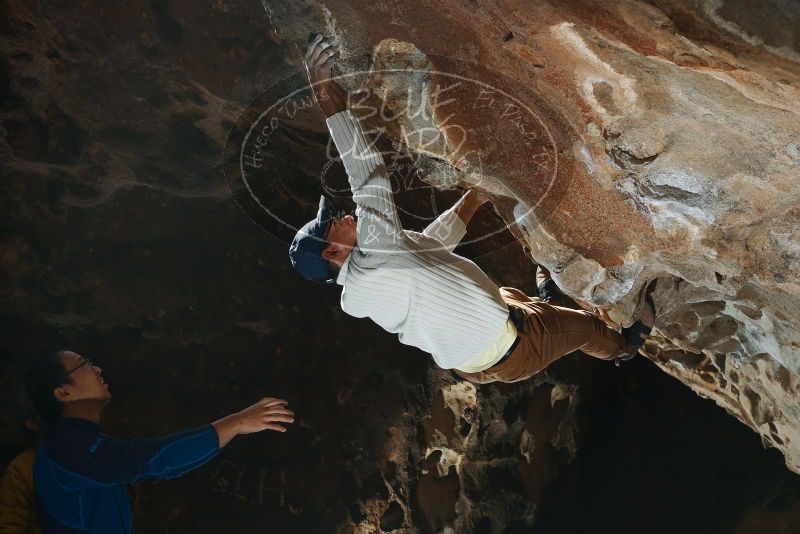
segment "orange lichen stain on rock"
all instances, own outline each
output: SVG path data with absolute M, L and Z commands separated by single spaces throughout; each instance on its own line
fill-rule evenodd
M 504 45 L 504 47 L 519 57 L 532 65 L 532 66 L 542 68 L 544 67 L 543 58 L 528 46 L 522 44 L 510 42 Z
M 596 261 L 605 267 L 623 264 L 622 258 L 632 244 L 642 249 L 650 249 L 657 243 L 650 220 L 632 205 L 621 192 L 614 190 L 605 190 L 586 173 L 581 164 L 573 160 L 562 157 L 559 161 L 558 179 L 537 210 L 537 217 L 540 223 L 560 241 L 585 257 Z
M 634 27 L 628 24 L 620 12 L 620 6 L 613 3 L 611 9 L 607 8 L 609 2 L 574 2 L 563 6 L 565 19 L 577 24 L 584 25 L 596 32 L 598 36 L 609 41 L 617 41 L 627 46 L 638 53 L 644 55 L 659 55 L 656 42 L 651 35 L 643 32 L 643 28 Z
M 577 135 L 554 125 L 544 123 L 541 116 L 528 116 L 522 112 L 509 114 L 509 106 L 498 93 L 491 102 L 480 95 L 480 87 L 466 84 L 450 95 L 456 99 L 451 104 L 434 109 L 434 120 L 441 121 L 447 116 L 449 123 L 471 133 L 459 146 L 457 157 L 466 159 L 471 167 L 482 171 L 491 179 L 499 180 L 532 207 L 541 199 L 541 206 L 536 211 L 538 220 L 565 245 L 605 266 L 619 265 L 632 243 L 645 250 L 653 239 L 653 230 L 649 219 L 632 205 L 621 192 L 605 188 L 587 173 L 583 166 L 571 158 L 558 153 L 558 147 L 551 131 L 559 133 L 560 141 L 569 145 L 578 139 Z M 482 102 L 483 106 L 469 106 L 468 102 Z

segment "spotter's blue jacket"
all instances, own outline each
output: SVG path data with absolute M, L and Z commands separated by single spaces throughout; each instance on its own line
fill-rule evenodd
M 84 419 L 60 417 L 50 425 L 37 453 L 34 465 L 34 484 L 37 494 L 38 513 L 43 534 L 72 534 L 76 533 L 129 534 L 133 532 L 131 509 L 124 485 L 144 480 L 167 479 L 181 475 L 207 462 L 219 452 L 218 436 L 212 425 L 153 439 L 119 440 L 104 434 L 100 425 Z

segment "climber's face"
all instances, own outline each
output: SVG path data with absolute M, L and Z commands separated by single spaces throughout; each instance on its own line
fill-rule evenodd
M 331 222 L 326 235 L 326 240 L 330 243 L 322 252 L 323 258 L 340 268 L 357 243 L 356 232 L 356 219 L 351 215 L 347 215 L 335 219 Z

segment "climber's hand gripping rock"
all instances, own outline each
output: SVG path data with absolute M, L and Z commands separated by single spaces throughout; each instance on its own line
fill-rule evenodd
M 316 100 L 326 118 L 346 109 L 347 101 L 346 93 L 331 77 L 331 70 L 339 53 L 334 44 L 320 34 L 313 34 L 309 35 L 309 44 L 303 59 L 311 86 Z

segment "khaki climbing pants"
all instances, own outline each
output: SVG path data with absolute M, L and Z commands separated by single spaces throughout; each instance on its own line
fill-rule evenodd
M 504 382 L 515 382 L 529 378 L 560 358 L 577 350 L 600 359 L 609 360 L 631 353 L 636 349 L 630 346 L 623 335 L 607 326 L 597 315 L 583 310 L 576 310 L 550 305 L 537 298 L 531 298 L 516 288 L 504 287 L 499 291 L 507 304 L 521 309 L 524 314 L 524 330 L 518 333 L 520 340 L 513 352 L 503 361 L 481 372 L 469 373 L 453 369 L 457 374 L 475 383 Z

